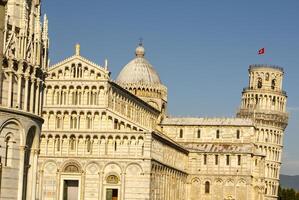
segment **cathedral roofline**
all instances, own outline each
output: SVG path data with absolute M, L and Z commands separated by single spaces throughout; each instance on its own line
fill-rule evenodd
M 199 152 L 197 151 L 208 153 L 242 153 L 255 154 L 254 149 L 255 151 L 254 144 L 252 143 L 244 143 L 240 144 L 220 143 L 203 143 L 199 144 L 195 142 L 196 143 L 190 143 L 186 144 L 186 148 L 190 151 L 195 152 L 193 151 Z
M 163 141 L 166 144 L 179 150 L 185 154 L 188 155 L 189 153 L 189 151 L 181 145 L 164 134 L 157 131 L 154 131 L 152 132 L 153 136 L 154 137 L 158 139 Z
M 161 125 L 191 125 L 198 126 L 196 125 L 215 126 L 254 126 L 254 124 L 252 120 L 251 119 L 237 118 L 206 118 L 186 117 L 169 117 L 171 118 L 166 118 L 162 121 Z
M 149 107 L 156 112 L 157 112 L 157 114 L 161 112 L 156 108 L 146 102 L 137 96 L 133 94 L 129 91 L 127 90 L 117 83 L 113 81 L 109 81 L 111 80 L 107 81 L 112 85 L 116 87 L 124 92 L 129 95 L 130 95 L 130 97 L 137 99 L 144 105 L 148 107 Z

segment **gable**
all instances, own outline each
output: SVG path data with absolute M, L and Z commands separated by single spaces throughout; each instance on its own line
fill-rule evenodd
M 105 80 L 109 79 L 109 76 L 110 72 L 106 69 L 86 59 L 79 55 L 75 55 L 65 60 L 50 67 L 48 71 L 49 77 L 48 75 L 47 80 L 101 80 Z

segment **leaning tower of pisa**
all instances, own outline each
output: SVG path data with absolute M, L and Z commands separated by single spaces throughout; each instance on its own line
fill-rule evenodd
M 285 91 L 283 91 L 282 86 L 284 72 L 282 68 L 274 66 L 260 65 L 251 65 L 249 68 L 249 87 L 243 89 L 242 96 L 241 107 L 237 114 L 238 117 L 253 119 L 256 128 L 256 140 L 255 138 L 256 147 L 266 156 L 265 173 L 265 182 L 266 186 L 265 192 L 267 200 L 272 200 L 277 199 L 281 161 L 281 156 L 282 152 L 284 131 L 288 122 L 288 115 L 286 111 L 286 102 L 287 96 Z

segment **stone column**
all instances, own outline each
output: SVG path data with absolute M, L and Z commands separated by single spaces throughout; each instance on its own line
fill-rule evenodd
M 31 78 L 31 82 L 30 97 L 30 112 L 32 112 L 33 114 L 34 108 L 34 104 L 35 98 L 34 100 L 35 94 L 35 78 L 33 77 Z
M 125 198 L 125 179 L 126 173 L 124 172 L 122 173 L 121 174 L 121 193 L 120 200 L 124 200 Z
M 42 111 L 44 103 L 44 97 L 45 99 L 44 94 L 45 86 L 43 82 L 44 81 L 41 81 L 39 98 L 40 98 L 39 111 L 39 115 L 42 115 Z
M 8 100 L 7 105 L 8 107 L 12 107 L 12 99 L 13 101 L 12 97 L 13 93 L 12 94 L 13 90 L 13 72 L 11 72 L 13 71 L 9 72 L 9 85 L 8 92 L 7 96 L 8 94 L 7 102 Z
M 33 166 L 31 166 L 32 168 L 32 177 L 31 181 L 32 179 L 31 186 L 32 184 L 31 189 L 32 189 L 31 192 L 31 199 L 35 200 L 36 198 L 36 186 L 38 174 L 37 173 L 38 170 L 37 169 L 38 153 L 38 149 L 32 149 L 33 151 L 33 163 L 32 161 Z
M 18 190 L 18 200 L 22 200 L 23 186 L 24 170 L 24 162 L 25 150 L 25 146 L 21 146 L 19 147 L 20 151 L 20 158 L 19 173 Z
M 57 170 L 56 175 L 56 198 L 57 200 L 61 198 L 59 197 L 61 192 L 62 192 L 60 189 L 61 182 L 60 178 L 60 174 L 59 170 Z
M 102 199 L 103 195 L 103 191 L 104 193 L 103 188 L 104 176 L 104 172 L 99 172 L 99 199 Z
M 84 199 L 84 198 L 85 194 L 84 196 L 85 190 L 85 181 L 86 175 L 83 171 L 82 173 L 81 178 L 81 186 L 79 186 L 80 188 L 80 199 Z
M 39 182 L 38 187 L 39 185 L 38 190 L 38 200 L 42 200 L 42 195 L 43 191 L 42 187 L 43 189 L 43 179 L 44 171 L 43 170 L 39 170 Z
M 38 78 L 36 82 L 35 98 L 35 107 L 34 111 L 35 109 L 35 114 L 38 115 L 39 115 L 39 111 L 40 99 L 40 82 L 41 82 L 39 78 Z
M 21 96 L 22 92 L 22 76 L 20 72 L 17 76 L 18 78 L 18 90 L 17 95 L 18 93 L 17 98 L 17 103 L 18 109 L 21 109 L 21 105 L 22 95 Z
M 2 80 L 2 66 L 4 55 L 3 56 L 4 42 L 5 25 L 6 24 L 5 17 L 5 8 L 7 1 L 8 0 L 0 0 L 0 80 Z M 0 85 L 0 88 L 2 88 L 2 85 Z M 0 84 L 2 84 L 1 82 Z
M 28 111 L 28 99 L 29 95 L 28 94 L 29 80 L 29 75 L 25 75 L 25 90 L 24 105 L 24 110 L 27 111 Z

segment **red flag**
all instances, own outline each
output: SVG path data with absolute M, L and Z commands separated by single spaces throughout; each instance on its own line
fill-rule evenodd
M 258 50 L 258 55 L 261 55 L 265 53 L 265 48 L 262 48 Z

